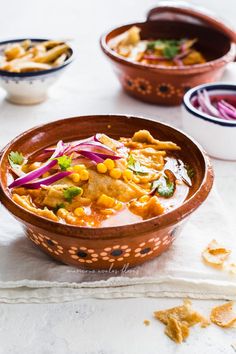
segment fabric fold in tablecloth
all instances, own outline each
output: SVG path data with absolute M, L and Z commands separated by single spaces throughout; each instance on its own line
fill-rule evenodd
M 201 260 L 201 252 L 213 238 L 232 250 L 230 258 L 232 262 L 236 262 L 236 244 L 232 228 L 222 201 L 214 189 L 205 203 L 191 216 L 182 233 L 175 241 L 171 248 L 158 258 L 141 266 L 121 272 L 110 269 L 110 271 L 90 272 L 60 264 L 52 260 L 35 247 L 25 236 L 20 225 L 4 208 L 0 205 L 0 301 L 12 303 L 25 302 L 55 302 L 70 301 L 86 297 L 107 298 L 142 297 L 187 297 L 203 299 L 236 299 L 236 275 L 230 273 L 226 270 L 218 270 L 205 265 Z

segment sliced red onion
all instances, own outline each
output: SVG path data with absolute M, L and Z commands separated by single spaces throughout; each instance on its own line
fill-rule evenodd
M 94 165 L 94 161 L 92 161 L 85 157 L 79 156 L 74 158 L 73 159 L 73 165 L 82 164 L 86 165 L 87 168 L 88 166 L 88 168 Z
M 204 112 L 210 115 L 212 115 L 216 117 L 219 117 L 219 113 L 215 106 L 213 106 L 211 102 L 208 94 L 206 90 L 205 91 L 204 89 L 202 94 L 199 90 L 198 93 L 198 100 L 199 104 Z
M 175 58 L 174 57 L 173 62 L 178 66 L 183 66 L 184 65 L 181 59 Z
M 24 185 L 21 186 L 29 189 L 37 189 L 41 187 L 43 185 L 48 186 L 46 185 L 50 185 L 57 181 L 66 177 L 72 173 L 73 172 L 66 171 L 62 171 L 58 173 L 48 177 L 41 179 L 38 180 L 34 182 L 22 184 Z
M 82 149 L 87 148 L 97 150 L 95 149 L 99 149 L 105 152 L 111 152 L 112 154 L 116 154 L 116 152 L 107 146 L 105 145 L 94 141 L 94 142 L 89 143 L 85 143 L 78 145 L 78 149 Z M 96 153 L 96 151 L 91 151 L 94 152 Z
M 236 118 L 236 107 L 223 100 L 222 99 L 217 102 L 215 102 L 215 106 L 211 101 L 211 99 L 207 91 L 204 89 L 201 93 L 200 89 L 197 93 L 197 98 L 196 96 L 194 101 L 192 98 L 192 103 L 196 108 L 204 113 L 205 113 L 217 118 L 222 118 L 226 120 L 235 120 Z
M 183 59 L 184 58 L 192 52 L 192 50 L 187 50 L 175 56 L 173 59 Z
M 226 106 L 233 111 L 236 112 L 236 108 L 232 105 L 224 100 L 220 100 L 220 103 L 224 104 Z
M 109 137 L 107 138 L 109 139 L 114 143 L 117 148 L 125 147 L 124 146 L 124 144 L 116 140 Z M 103 137 L 101 136 L 107 136 L 104 134 L 98 133 L 94 136 L 94 140 L 103 144 L 101 140 L 99 140 Z
M 63 155 L 64 151 L 64 145 L 62 141 L 59 141 L 55 150 L 52 156 L 51 157 L 44 165 L 37 169 L 24 175 L 24 176 L 18 178 L 12 182 L 9 186 L 9 188 L 18 187 L 35 179 L 41 176 L 48 171 L 54 166 L 57 164 L 57 160 L 55 160 L 55 158 Z
M 116 160 L 121 159 L 121 156 L 115 155 L 106 154 L 97 152 L 93 152 L 95 153 L 91 152 L 104 160 L 108 158 L 110 158 L 112 160 Z M 79 150 L 78 152 L 82 154 L 82 153 L 87 152 L 89 151 Z
M 233 119 L 236 119 L 236 111 L 234 111 L 223 103 L 221 100 L 219 103 L 218 101 L 218 107 L 219 111 L 221 109 L 226 114 Z
M 228 113 L 225 113 L 224 109 L 223 109 L 218 105 L 220 104 L 217 104 L 219 112 L 220 112 L 220 117 L 226 120 L 231 120 L 233 119 L 226 114 Z
M 227 120 L 232 120 L 235 119 L 231 117 L 228 113 L 225 108 L 227 107 L 221 105 L 219 101 L 217 104 L 217 106 L 219 111 L 221 115 L 221 118 L 223 118 Z
M 187 49 L 187 45 L 186 47 L 187 41 L 185 40 L 183 40 L 180 45 L 180 48 L 181 52 L 185 52 Z
M 104 159 L 98 156 L 97 155 L 97 154 L 87 151 L 80 151 L 80 154 L 85 157 L 97 163 L 103 162 L 104 160 Z

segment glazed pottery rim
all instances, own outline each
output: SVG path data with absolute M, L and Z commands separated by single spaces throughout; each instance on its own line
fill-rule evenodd
M 1 70 L 0 68 L 0 77 L 19 78 L 37 77 L 38 76 L 50 74 L 58 71 L 64 68 L 68 65 L 74 60 L 75 54 L 75 50 L 71 44 L 68 44 L 70 52 L 71 52 L 70 56 L 66 60 L 65 62 L 57 67 L 52 68 L 45 70 L 34 71 L 28 72 L 19 72 L 21 73 L 10 72 L 6 70 Z M 8 44 L 21 42 L 28 39 L 32 41 L 33 42 L 40 42 L 51 40 L 53 39 L 45 38 L 32 38 L 26 37 L 28 38 L 14 38 L 2 41 L 0 41 L 0 47 L 1 47 Z
M 4 206 L 18 219 L 25 223 L 37 228 L 43 229 L 47 231 L 82 239 L 111 239 L 116 237 L 120 233 L 119 238 L 130 236 L 132 231 L 136 231 L 141 234 L 151 231 L 157 228 L 161 229 L 180 222 L 200 206 L 207 197 L 213 185 L 213 169 L 209 157 L 200 145 L 191 137 L 182 131 L 169 125 L 152 119 L 139 116 L 116 114 L 98 114 L 94 115 L 79 116 L 61 119 L 34 127 L 20 134 L 7 144 L 0 153 L 0 167 L 2 161 L 11 145 L 27 135 L 46 127 L 51 126 L 56 123 L 58 124 L 83 118 L 91 119 L 95 117 L 104 117 L 108 119 L 113 117 L 125 119 L 145 120 L 150 122 L 157 123 L 181 134 L 196 146 L 204 162 L 203 178 L 198 188 L 193 195 L 188 198 L 178 207 L 164 214 L 145 220 L 136 223 L 126 224 L 118 226 L 102 227 L 95 228 L 80 226 L 64 224 L 39 216 L 27 210 L 14 202 L 10 196 L 11 194 L 7 187 L 4 188 L 0 179 L 0 198 L 2 196 L 1 204 L 5 205 L 6 200 L 9 206 Z
M 206 89 L 208 91 L 227 91 L 231 92 L 234 91 L 236 97 L 236 85 L 231 82 L 217 82 L 215 83 L 208 83 L 199 85 L 192 88 L 186 92 L 183 98 L 183 104 L 186 110 L 192 115 L 197 118 L 199 118 L 214 124 L 217 124 L 223 126 L 232 127 L 236 127 L 236 121 L 232 121 L 221 118 L 214 117 L 208 114 L 202 112 L 195 108 L 191 102 L 191 100 L 196 94 L 198 90 Z
M 124 31 L 132 26 L 144 25 L 148 22 L 139 22 L 137 23 L 131 23 L 117 27 L 115 27 L 108 31 L 103 34 L 100 38 L 100 45 L 104 53 L 112 59 L 119 63 L 130 66 L 130 67 L 143 70 L 148 70 L 156 72 L 160 72 L 168 74 L 189 74 L 189 72 L 193 73 L 194 71 L 198 72 L 208 70 L 214 65 L 216 69 L 216 67 L 220 67 L 226 63 L 230 62 L 235 57 L 236 47 L 235 43 L 231 42 L 229 50 L 222 56 L 213 60 L 201 64 L 197 64 L 180 67 L 176 66 L 170 67 L 159 66 L 150 64 L 146 64 L 130 61 L 116 53 L 114 50 L 112 50 L 108 44 L 107 37 L 112 34 L 112 32 L 125 28 Z

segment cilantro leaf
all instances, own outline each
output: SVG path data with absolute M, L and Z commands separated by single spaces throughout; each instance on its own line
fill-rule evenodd
M 128 162 L 128 167 L 131 166 L 133 166 L 135 164 L 135 160 L 133 156 L 133 155 L 130 154 L 128 157 L 127 164 Z
M 157 191 L 156 192 L 161 196 L 167 198 L 171 197 L 174 193 L 175 189 L 175 185 L 173 181 L 172 183 L 166 176 L 163 176 L 158 179 L 159 180 L 154 181 L 152 185 L 152 189 Z
M 162 49 L 164 48 L 166 41 L 164 40 L 155 40 L 157 41 L 152 41 L 148 42 L 146 48 L 147 50 Z
M 188 177 L 191 179 L 194 177 L 195 173 L 194 169 L 190 166 L 188 165 L 186 165 L 185 168 L 186 168 Z
M 164 58 L 168 59 L 172 59 L 177 55 L 180 50 L 180 46 L 181 42 L 180 40 L 155 40 L 157 41 L 152 41 L 147 43 L 146 49 L 149 50 L 153 50 L 158 49 L 156 50 L 161 50 L 164 57 Z
M 61 156 L 57 158 L 54 159 L 57 160 L 58 164 L 62 171 L 66 171 L 71 165 L 72 159 L 66 155 L 62 155 L 64 156 Z
M 165 58 L 169 59 L 173 59 L 176 56 L 179 51 L 179 46 L 171 45 L 166 45 L 163 50 L 163 54 Z
M 53 209 L 54 212 L 56 212 L 61 208 L 65 208 L 65 204 L 63 203 L 59 203 L 61 204 L 57 204 Z
M 129 155 L 128 162 L 128 168 L 138 175 L 141 174 L 141 175 L 145 175 L 149 173 L 150 171 L 149 169 L 144 166 L 141 165 L 139 161 L 136 161 L 132 155 Z
M 155 41 L 151 42 L 148 42 L 146 46 L 146 49 L 149 50 L 154 50 L 155 48 Z
M 63 191 L 64 198 L 67 199 L 65 200 L 71 203 L 73 198 L 77 196 L 78 195 L 82 194 L 82 188 L 76 187 L 77 186 L 73 186 L 69 187 Z
M 24 157 L 22 153 L 11 151 L 8 157 L 10 164 L 18 165 L 22 165 L 24 161 Z

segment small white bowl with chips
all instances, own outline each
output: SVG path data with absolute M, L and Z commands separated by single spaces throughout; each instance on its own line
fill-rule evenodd
M 74 54 L 72 47 L 66 43 L 62 41 L 47 40 L 47 39 L 32 38 L 30 39 L 15 39 L 0 42 L 0 86 L 7 91 L 7 100 L 16 104 L 23 104 L 28 105 L 43 102 L 48 96 L 48 90 L 55 82 L 68 65 L 72 62 Z

